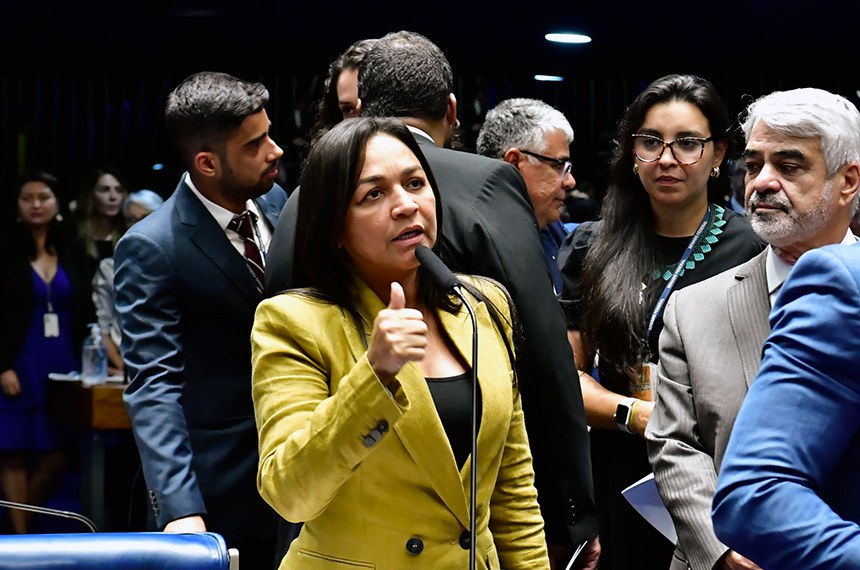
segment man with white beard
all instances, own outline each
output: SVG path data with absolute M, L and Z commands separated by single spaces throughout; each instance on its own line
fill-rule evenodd
M 817 89 L 799 89 L 766 95 L 751 104 L 742 125 L 747 142 L 742 159 L 746 166 L 745 185 L 746 209 L 754 231 L 769 244 L 765 251 L 744 264 L 672 294 L 665 310 L 665 327 L 660 338 L 660 353 L 655 408 L 645 433 L 657 487 L 676 525 L 678 544 L 671 569 L 758 569 L 755 563 L 718 539 L 711 519 L 711 505 L 720 469 L 737 413 L 760 366 L 762 346 L 770 331 L 768 318 L 774 299 L 795 262 L 806 252 L 825 245 L 858 241 L 848 228 L 857 203 L 860 180 L 860 114 L 853 104 L 840 96 Z M 736 519 L 737 535 L 747 531 L 745 520 Z

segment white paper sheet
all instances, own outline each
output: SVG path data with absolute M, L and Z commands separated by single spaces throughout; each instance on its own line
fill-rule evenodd
M 638 513 L 644 517 L 649 523 L 674 544 L 677 544 L 677 536 L 672 519 L 660 496 L 652 473 L 644 477 L 623 490 L 622 494 Z

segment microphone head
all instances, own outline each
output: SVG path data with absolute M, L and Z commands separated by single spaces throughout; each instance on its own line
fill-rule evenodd
M 434 281 L 446 291 L 450 291 L 461 284 L 450 270 L 432 250 L 425 246 L 421 245 L 416 248 L 415 255 L 418 260 Z

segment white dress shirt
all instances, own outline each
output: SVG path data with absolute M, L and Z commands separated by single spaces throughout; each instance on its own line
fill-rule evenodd
M 190 176 L 186 171 L 184 181 L 213 217 L 237 251 L 244 257 L 245 253 L 243 238 L 235 231 L 227 229 L 228 224 L 237 215 L 206 198 L 196 187 L 191 180 Z M 246 209 L 250 211 L 256 216 L 254 238 L 261 252 L 264 264 L 265 264 L 266 254 L 272 235 L 267 223 L 261 219 L 262 215 L 253 200 L 247 200 Z

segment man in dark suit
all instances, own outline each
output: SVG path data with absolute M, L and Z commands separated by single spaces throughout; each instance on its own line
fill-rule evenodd
M 418 140 L 436 178 L 443 204 L 442 259 L 455 271 L 494 278 L 507 287 L 523 324 L 524 342 L 518 365 L 526 426 L 533 455 L 536 482 L 551 555 L 564 564 L 575 546 L 589 540 L 586 552 L 577 559 L 577 567 L 594 568 L 599 552 L 598 532 L 590 470 L 590 454 L 583 406 L 571 349 L 567 343 L 564 317 L 554 295 L 548 265 L 544 259 L 536 217 L 523 179 L 515 168 L 506 162 L 449 149 L 458 122 L 451 67 L 439 48 L 423 36 L 409 32 L 395 32 L 382 37 L 367 54 L 359 70 L 360 113 L 364 116 L 401 117 Z M 270 271 L 267 275 L 267 290 L 273 293 L 290 286 L 293 232 L 298 193 L 293 193 L 276 228 L 270 255 Z
M 123 334 L 122 352 L 131 380 L 124 397 L 133 425 L 156 526 L 168 532 L 214 531 L 223 535 L 230 547 L 238 547 L 243 568 L 273 568 L 278 517 L 263 501 L 256 490 L 258 447 L 251 395 L 250 333 L 256 307 L 262 295 L 262 266 L 272 229 L 286 200 L 286 193 L 274 183 L 282 150 L 269 136 L 270 123 L 264 107 L 269 93 L 262 84 L 245 82 L 225 74 L 205 72 L 188 77 L 169 95 L 165 113 L 167 130 L 187 169 L 173 195 L 158 210 L 134 226 L 120 241 L 115 254 L 117 302 Z

